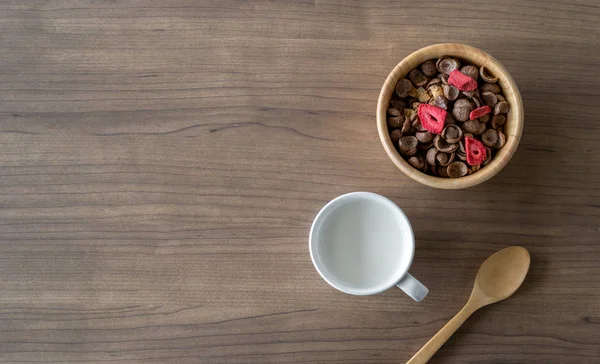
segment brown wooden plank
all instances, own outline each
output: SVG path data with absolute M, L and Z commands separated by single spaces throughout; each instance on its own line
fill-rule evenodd
M 476 313 L 431 362 L 438 363 L 490 362 L 593 363 L 600 361 L 600 189 L 598 40 L 600 8 L 595 1 L 465 2 L 364 1 L 226 2 L 170 1 L 25 1 L 0 1 L 0 329 L 0 362 L 222 363 L 402 363 L 415 352 L 466 302 L 478 265 L 493 252 L 513 243 L 530 249 L 533 263 L 527 280 L 515 297 Z M 410 52 L 425 45 L 447 41 L 468 43 L 492 54 L 506 66 L 519 85 L 525 107 L 525 129 L 515 157 L 499 175 L 483 185 L 463 191 L 441 191 L 423 187 L 403 176 L 386 157 L 375 128 L 375 106 L 381 84 L 394 65 Z M 404 209 L 414 226 L 418 248 L 411 271 L 430 288 L 431 294 L 418 305 L 397 289 L 369 297 L 353 297 L 337 292 L 320 279 L 310 261 L 306 242 L 310 223 L 321 206 L 339 194 L 362 189 L 386 195 Z

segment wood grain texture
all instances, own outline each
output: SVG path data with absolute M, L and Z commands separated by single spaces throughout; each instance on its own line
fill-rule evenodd
M 600 139 L 599 4 L 594 1 L 462 2 L 302 1 L 278 3 L 267 1 L 47 1 L 0 1 L 0 361 L 10 363 L 404 363 L 466 302 L 479 264 L 495 250 L 518 243 L 531 251 L 531 271 L 522 288 L 510 299 L 478 311 L 435 356 L 431 363 L 598 363 L 600 359 Z M 375 121 L 376 98 L 389 71 L 407 54 L 427 44 L 456 41 L 481 48 L 501 61 L 518 83 L 524 102 L 525 126 L 519 148 L 510 163 L 492 180 L 466 191 L 443 191 L 424 187 L 404 176 L 388 159 L 378 139 Z M 361 189 L 383 194 L 400 205 L 413 223 L 418 244 L 412 271 L 431 291 L 419 305 L 396 289 L 371 297 L 353 297 L 335 291 L 319 278 L 309 259 L 307 237 L 310 223 L 321 206 L 337 195 Z

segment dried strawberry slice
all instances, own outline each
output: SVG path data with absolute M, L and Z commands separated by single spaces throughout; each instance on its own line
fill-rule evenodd
M 492 109 L 488 106 L 482 106 L 471 111 L 469 115 L 470 120 L 474 120 L 478 118 L 487 114 L 491 113 Z
M 476 80 L 464 74 L 458 70 L 455 70 L 450 73 L 448 80 L 448 84 L 452 85 L 461 91 L 471 91 L 477 89 L 478 85 Z
M 433 105 L 425 104 L 420 104 L 418 108 L 418 115 L 422 125 L 426 130 L 431 132 L 435 134 L 440 134 L 444 128 L 444 126 L 447 114 L 447 111 L 439 107 Z
M 486 147 L 479 141 L 468 136 L 465 140 L 466 157 L 468 165 L 478 165 L 482 163 L 486 160 Z

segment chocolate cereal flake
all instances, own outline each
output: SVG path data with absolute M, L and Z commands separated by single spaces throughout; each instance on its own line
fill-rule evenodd
M 442 178 L 458 178 L 475 173 L 486 167 L 494 158 L 498 150 L 505 146 L 507 137 L 504 130 L 511 104 L 504 97 L 497 77 L 487 68 L 466 63 L 454 57 L 446 56 L 436 59 L 427 60 L 407 73 L 406 77 L 399 80 L 395 88 L 395 95 L 388 106 L 387 121 L 391 140 L 402 157 L 414 168 L 424 173 Z
M 458 178 L 467 175 L 467 168 L 466 164 L 461 161 L 455 161 L 450 164 L 446 169 L 447 175 L 451 178 Z

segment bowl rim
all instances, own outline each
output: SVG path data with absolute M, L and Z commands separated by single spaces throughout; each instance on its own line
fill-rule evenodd
M 517 148 L 522 134 L 524 115 L 522 99 L 516 83 L 506 68 L 496 59 L 482 50 L 468 45 L 456 43 L 440 43 L 421 48 L 408 55 L 397 64 L 387 77 L 382 87 L 378 98 L 376 115 L 378 132 L 382 144 L 388 156 L 397 167 L 409 177 L 414 180 L 428 186 L 441 189 L 461 189 L 471 187 L 484 182 L 496 175 L 510 160 Z M 494 159 L 483 169 L 470 175 L 459 178 L 445 178 L 428 175 L 414 168 L 404 160 L 396 150 L 390 139 L 387 124 L 387 109 L 394 89 L 398 79 L 407 75 L 402 69 L 412 69 L 425 60 L 447 55 L 465 59 L 464 54 L 470 54 L 469 58 L 477 58 L 483 61 L 478 63 L 469 61 L 479 67 L 484 66 L 488 67 L 504 81 L 503 89 L 508 88 L 512 91 L 511 101 L 511 113 L 514 117 L 512 122 L 516 123 L 511 133 L 506 133 L 507 140 L 505 145 Z

